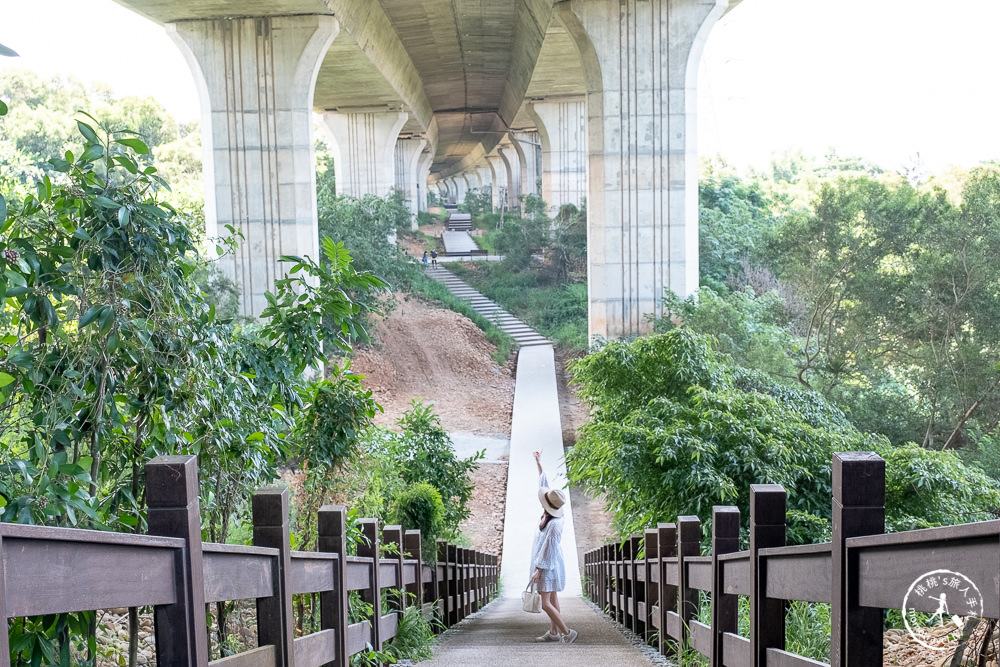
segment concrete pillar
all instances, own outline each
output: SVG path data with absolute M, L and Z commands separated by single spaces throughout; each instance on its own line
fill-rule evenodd
M 586 102 L 584 98 L 570 98 L 557 101 L 539 101 L 528 104 L 528 111 L 536 123 L 541 140 L 542 186 L 542 197 L 550 207 L 553 214 L 557 213 L 563 204 L 572 204 L 579 207 L 587 196 L 587 163 Z
M 181 49 L 192 70 L 200 95 L 205 194 L 206 238 L 227 236 L 227 224 L 244 235 L 236 254 L 220 259 L 220 269 L 240 286 L 240 314 L 255 317 L 266 307 L 265 292 L 274 290 L 274 281 L 285 274 L 277 259 L 283 255 L 306 255 L 319 259 L 313 130 L 313 91 L 320 64 L 340 27 L 332 16 L 302 15 L 187 21 L 167 25 L 167 32 Z
M 491 193 L 495 189 L 493 186 L 493 171 L 491 166 L 488 161 L 486 163 L 479 165 L 476 169 L 479 175 L 480 185 L 480 191 L 482 192 L 487 188 L 489 188 Z M 491 206 L 493 201 L 491 197 Z
M 460 204 L 464 202 L 467 193 L 468 185 L 463 174 L 455 176 L 452 180 L 455 187 L 455 203 Z
M 665 287 L 685 297 L 698 288 L 698 219 L 696 134 L 697 66 L 710 30 L 728 7 L 728 0 L 622 0 L 613 4 L 604 0 L 572 0 L 555 5 L 555 11 L 578 46 L 587 83 L 588 179 L 589 334 L 610 338 L 648 332 L 651 326 L 644 318 L 649 313 L 662 314 L 661 296 Z
M 418 163 L 417 172 L 418 204 L 421 211 L 426 211 L 428 207 L 427 196 L 430 187 L 428 181 L 433 160 L 433 155 L 426 147 L 424 151 L 420 156 Z
M 522 187 L 523 194 L 541 195 L 541 140 L 538 132 L 515 132 L 510 135 L 515 146 L 523 156 Z
M 395 150 L 395 178 L 396 188 L 400 191 L 411 214 L 412 230 L 417 228 L 417 214 L 420 209 L 420 160 L 427 145 L 427 140 L 417 137 L 397 140 Z
M 509 166 L 499 151 L 495 149 L 487 158 L 492 174 L 492 202 L 494 210 L 500 209 L 501 207 L 508 208 L 507 199 L 510 181 L 510 177 Z
M 478 171 L 474 171 L 466 172 L 462 175 L 466 182 L 467 191 L 474 189 L 479 190 L 480 186 L 480 177 Z
M 395 149 L 398 135 L 408 117 L 407 112 L 395 111 L 373 112 L 324 112 L 323 120 L 332 140 L 338 193 L 356 197 L 371 194 L 383 197 L 395 186 Z
M 509 140 L 506 140 L 496 147 L 498 151 L 507 164 L 509 176 L 507 207 L 510 209 L 520 208 L 519 198 L 522 193 L 523 195 L 521 177 L 522 171 L 522 157 L 515 147 Z

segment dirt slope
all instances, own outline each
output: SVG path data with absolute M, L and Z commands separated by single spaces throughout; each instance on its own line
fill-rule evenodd
M 392 425 L 409 408 L 411 400 L 418 398 L 433 404 L 446 430 L 454 432 L 509 435 L 514 386 L 513 361 L 501 367 L 489 357 L 495 349 L 478 327 L 465 317 L 449 310 L 434 307 L 414 298 L 407 300 L 400 298 L 397 306 L 376 328 L 376 344 L 357 352 L 351 367 L 365 377 L 364 383 L 385 411 L 375 419 L 378 424 Z

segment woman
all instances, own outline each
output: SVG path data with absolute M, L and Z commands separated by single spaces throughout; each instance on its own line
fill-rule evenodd
M 539 485 L 538 496 L 544 510 L 532 548 L 531 565 L 531 582 L 537 584 L 542 603 L 542 609 L 550 619 L 550 628 L 535 641 L 548 642 L 560 641 L 569 644 L 576 640 L 578 632 L 569 628 L 562 619 L 557 593 L 565 588 L 565 570 L 561 542 L 563 527 L 563 515 L 567 498 L 563 490 L 549 488 L 547 477 L 540 462 L 541 452 L 533 452 L 539 474 Z

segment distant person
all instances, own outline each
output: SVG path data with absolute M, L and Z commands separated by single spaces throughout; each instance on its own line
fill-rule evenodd
M 433 266 L 437 266 L 437 260 L 438 254 L 436 250 L 437 249 L 432 249 L 431 253 L 430 254 L 431 259 L 431 263 Z
M 542 609 L 550 619 L 550 628 L 535 640 L 541 642 L 554 642 L 573 643 L 577 638 L 578 632 L 569 628 L 562 618 L 557 593 L 565 588 L 566 583 L 564 559 L 561 544 L 563 529 L 563 515 L 567 498 L 566 493 L 559 489 L 551 489 L 540 461 L 541 452 L 537 451 L 533 453 L 539 473 L 538 497 L 543 509 L 538 532 L 535 536 L 531 554 L 531 582 L 536 584 L 542 601 Z
M 426 250 L 423 253 L 422 259 L 422 263 L 425 265 L 429 264 L 428 263 L 428 254 Z

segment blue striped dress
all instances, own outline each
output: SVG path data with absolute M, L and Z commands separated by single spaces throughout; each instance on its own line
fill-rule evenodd
M 531 555 L 531 570 L 529 576 L 534 574 L 536 569 L 541 570 L 538 581 L 538 590 L 542 592 L 563 591 L 566 584 L 565 567 L 561 544 L 564 522 L 564 517 L 557 517 L 549 520 L 545 528 L 537 532 L 534 539 Z M 539 478 L 539 488 L 550 486 L 544 471 Z

